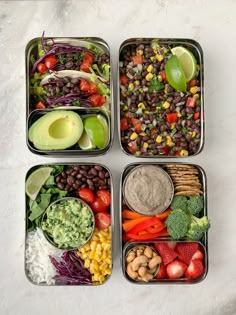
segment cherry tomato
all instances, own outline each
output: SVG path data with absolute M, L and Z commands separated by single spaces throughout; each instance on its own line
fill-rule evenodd
M 104 190 L 100 190 L 98 191 L 97 192 L 97 197 L 101 199 L 106 206 L 109 207 L 111 203 L 111 196 L 109 192 L 110 191 Z
M 48 69 L 50 69 L 54 68 L 58 61 L 56 57 L 54 56 L 48 56 L 50 57 L 46 57 L 45 60 L 45 64 Z
M 128 82 L 129 78 L 125 75 L 121 75 L 120 77 L 120 81 L 122 85 L 126 85 Z
M 97 228 L 102 230 L 105 229 L 109 227 L 111 223 L 111 217 L 109 213 L 105 212 L 100 212 L 95 215 L 95 225 Z
M 87 188 L 83 188 L 79 190 L 78 191 L 77 193 L 81 199 L 90 204 L 91 203 L 93 203 L 95 199 L 95 197 L 92 190 L 91 190 Z
M 90 87 L 89 83 L 84 79 L 80 79 L 80 90 L 85 92 L 89 92 L 88 91 Z
M 94 212 L 103 212 L 107 210 L 107 206 L 106 205 L 103 201 L 103 200 L 98 197 L 95 197 L 95 199 L 93 203 L 91 203 L 91 207 Z
M 122 131 L 127 130 L 129 126 L 128 127 L 128 122 L 127 118 L 124 118 L 120 120 L 120 128 Z
M 95 83 L 91 82 L 89 82 L 89 89 L 88 91 L 90 94 L 94 94 L 98 92 L 99 90 L 97 86 L 96 87 Z
M 40 74 L 42 74 L 46 71 L 48 70 L 48 69 L 45 64 L 41 63 L 39 63 L 37 67 L 38 70 Z

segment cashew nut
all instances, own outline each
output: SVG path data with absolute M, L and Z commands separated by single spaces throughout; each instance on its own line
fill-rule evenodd
M 130 262 L 127 266 L 126 271 L 130 278 L 135 279 L 138 277 L 138 273 L 133 270 L 132 267 L 132 262 Z
M 143 254 L 143 250 L 142 249 L 138 249 L 136 253 L 137 255 L 138 256 L 144 255 Z
M 157 253 L 153 251 L 153 257 L 157 256 Z
M 153 254 L 153 250 L 149 247 L 146 247 L 145 252 L 144 250 L 144 255 L 148 257 L 148 258 L 152 258 Z
M 157 271 L 157 267 L 156 267 L 152 269 L 149 269 L 148 267 L 147 271 L 148 273 L 153 274 Z
M 148 282 L 153 279 L 153 275 L 149 273 L 147 273 L 142 277 L 142 281 Z
M 141 267 L 138 269 L 138 273 L 140 277 L 142 277 L 146 274 L 147 270 L 147 268 L 145 267 Z
M 162 262 L 162 258 L 160 256 L 156 256 L 152 258 L 149 262 L 149 269 L 153 269 L 154 268 L 158 266 L 156 265 L 158 265 Z
M 146 256 L 142 255 L 137 257 L 132 261 L 131 265 L 132 263 L 132 267 L 133 271 L 137 271 L 142 264 L 144 264 L 148 263 L 148 258 Z
M 135 258 L 136 257 L 135 252 L 131 251 L 126 258 L 126 262 L 128 263 L 132 262 Z

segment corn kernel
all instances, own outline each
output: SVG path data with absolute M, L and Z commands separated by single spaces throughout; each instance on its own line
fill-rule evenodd
M 160 134 L 158 137 L 157 135 L 156 141 L 157 143 L 161 143 L 162 141 L 162 136 Z
M 149 148 L 148 147 L 148 143 L 146 142 L 144 142 L 143 147 L 145 149 Z
M 183 115 L 179 112 L 177 114 L 178 119 L 179 118 Z
M 161 75 L 158 75 L 157 77 L 159 82 L 162 82 L 163 80 Z
M 134 89 L 134 84 L 133 83 L 129 83 L 128 90 L 131 91 Z
M 87 268 L 89 268 L 90 264 L 90 260 L 89 259 L 85 259 L 84 263 L 84 267 Z
M 141 132 L 139 135 L 144 137 L 145 135 L 146 137 L 146 133 L 145 132 Z
M 188 151 L 186 150 L 181 150 L 180 152 L 180 156 L 188 156 Z
M 170 147 L 174 146 L 174 144 L 170 136 L 166 136 L 166 145 Z
M 147 110 L 145 110 L 144 112 L 145 114 L 149 114 L 151 113 Z
M 153 74 L 152 73 L 148 73 L 145 78 L 148 82 L 149 81 L 153 78 Z
M 145 104 L 142 102 L 141 101 L 138 105 L 138 108 L 145 109 Z
M 166 101 L 165 101 L 162 106 L 163 108 L 168 109 L 170 107 L 170 103 Z
M 151 65 L 150 64 L 147 68 L 147 72 L 149 72 L 149 73 L 153 71 L 153 66 Z
M 191 137 L 194 138 L 196 136 L 196 132 L 194 131 L 193 130 Z
M 200 95 L 199 97 L 199 94 L 195 94 L 194 93 L 193 98 L 198 99 L 199 99 Z
M 135 140 L 138 136 L 139 135 L 135 132 L 133 132 L 130 137 L 131 140 Z
M 134 83 L 136 86 L 140 85 L 140 81 L 139 80 L 135 80 Z
M 170 128 L 171 130 L 175 128 L 176 124 L 177 123 L 171 123 Z
M 156 60 L 155 59 L 155 56 L 151 56 L 150 59 L 152 61 Z
M 141 50 L 137 50 L 137 55 L 143 55 L 143 50 L 139 49 Z
M 197 86 L 194 86 L 190 88 L 190 92 L 193 94 L 195 94 L 201 89 Z
M 156 57 L 156 58 L 160 63 L 163 59 L 163 55 L 157 54 Z
M 168 52 L 168 49 L 165 47 L 163 48 L 164 54 Z

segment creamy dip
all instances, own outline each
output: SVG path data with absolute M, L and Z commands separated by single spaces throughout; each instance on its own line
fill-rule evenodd
M 174 191 L 173 184 L 170 178 L 166 172 L 161 168 L 157 166 L 148 165 L 137 167 L 130 172 L 127 176 L 127 178 L 124 184 L 124 196 L 128 205 L 135 211 L 145 215 L 154 215 L 162 212 L 167 209 L 170 204 L 173 197 Z

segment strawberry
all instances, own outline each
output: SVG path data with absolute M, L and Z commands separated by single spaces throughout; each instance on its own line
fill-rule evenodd
M 192 260 L 198 259 L 203 260 L 204 257 L 202 252 L 199 250 L 197 250 L 192 257 Z
M 197 251 L 199 246 L 198 243 L 194 242 L 184 242 L 180 243 L 177 243 L 177 245 L 175 249 L 178 254 L 178 258 L 182 261 L 188 265 L 190 262 L 192 258 L 192 257 L 196 251 Z
M 156 278 L 158 279 L 162 279 L 167 278 L 166 268 L 165 267 L 163 263 L 161 263 L 160 266 L 159 272 L 157 273 Z
M 193 279 L 197 278 L 201 276 L 204 270 L 204 267 L 202 261 L 199 259 L 194 259 L 196 260 L 192 260 L 188 267 L 186 272 L 185 274 L 188 279 Z
M 181 261 L 177 259 L 168 264 L 168 265 L 166 269 L 167 274 L 170 279 L 177 279 L 182 277 L 186 271 L 187 269 L 187 265 Z
M 164 265 L 166 265 L 168 264 L 175 259 L 178 255 L 175 251 L 168 246 L 168 244 L 164 243 L 163 243 L 158 242 L 154 244 L 155 248 L 157 249 L 161 256 L 163 260 Z

